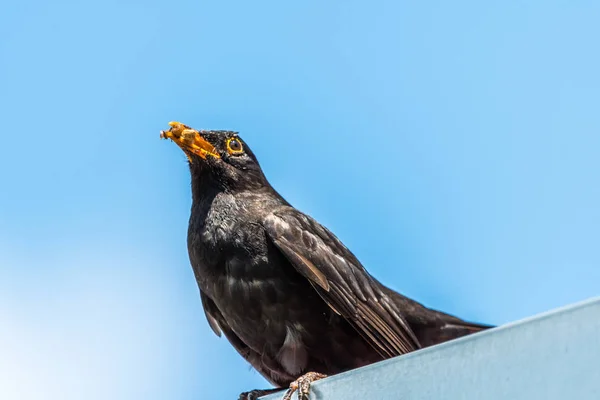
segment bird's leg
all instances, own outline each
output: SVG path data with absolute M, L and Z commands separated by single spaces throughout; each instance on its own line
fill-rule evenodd
M 282 400 L 291 400 L 292 396 L 295 391 L 298 391 L 298 400 L 308 400 L 308 397 L 311 383 L 324 378 L 328 376 L 326 375 L 315 372 L 310 372 L 303 375 L 291 383 L 288 390 L 285 394 Z
M 238 399 L 239 400 L 258 400 L 258 398 L 263 396 L 277 392 L 282 390 L 282 388 L 273 388 L 275 389 L 254 390 L 247 392 L 241 393 Z

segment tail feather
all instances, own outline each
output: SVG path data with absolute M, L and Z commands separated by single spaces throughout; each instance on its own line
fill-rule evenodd
M 397 304 L 400 309 L 404 311 L 407 321 L 417 337 L 421 347 L 427 347 L 478 332 L 495 327 L 491 325 L 469 322 L 456 317 L 427 307 L 381 284 L 381 286 L 384 292 Z
M 421 347 L 427 347 L 454 339 L 494 327 L 495 326 L 469 322 L 453 316 L 427 307 L 382 285 L 383 289 L 388 295 L 405 313 L 408 322 L 418 339 Z
M 415 327 L 416 333 L 422 346 L 426 347 L 434 345 L 475 333 L 495 327 L 490 325 L 475 323 L 464 321 L 454 317 L 451 317 L 451 319 L 442 323 L 424 325 Z

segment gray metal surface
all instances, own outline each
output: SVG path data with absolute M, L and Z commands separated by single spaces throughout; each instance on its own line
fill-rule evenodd
M 525 320 L 426 349 L 342 374 L 314 383 L 311 390 L 311 400 L 371 399 L 380 400 L 452 400 L 456 399 L 491 400 L 600 400 L 600 297 L 585 302 L 553 311 Z M 281 400 L 281 393 L 260 398 L 262 400 Z

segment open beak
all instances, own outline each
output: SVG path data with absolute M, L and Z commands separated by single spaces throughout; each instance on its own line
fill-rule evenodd
M 202 136 L 201 132 L 191 128 L 179 122 L 168 122 L 171 128 L 168 130 L 160 132 L 160 137 L 164 139 L 170 139 L 174 142 L 185 152 L 197 155 L 203 159 L 205 159 L 209 156 L 216 158 L 221 158 L 214 146 L 205 139 Z

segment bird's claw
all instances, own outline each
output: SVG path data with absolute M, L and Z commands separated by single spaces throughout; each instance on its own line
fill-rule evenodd
M 282 400 L 291 400 L 293 393 L 297 391 L 299 400 L 308 400 L 308 397 L 311 383 L 324 378 L 328 376 L 326 375 L 315 372 L 309 372 L 292 382 L 289 387 Z
M 275 389 L 254 390 L 247 392 L 241 393 L 238 399 L 239 400 L 258 400 L 258 398 L 269 394 L 277 392 L 283 390 L 280 388 L 273 388 Z

